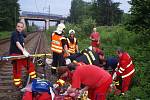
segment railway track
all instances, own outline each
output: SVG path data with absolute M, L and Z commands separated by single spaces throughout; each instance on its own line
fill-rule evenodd
M 13 81 L 13 77 L 12 66 L 11 61 L 6 61 L 8 62 L 0 62 L 0 100 L 21 100 L 22 96 L 22 94 L 15 86 L 14 88 Z M 46 37 L 44 33 L 34 32 L 36 33 L 30 34 L 29 34 L 25 42 L 26 45 L 25 46 L 30 53 L 33 54 L 42 53 L 46 53 L 50 52 L 48 50 L 48 44 L 46 40 L 45 42 L 46 38 Z M 3 42 L 3 46 L 0 41 L 0 47 L 2 48 L 6 48 L 4 52 L 0 51 L 1 52 L 0 54 L 2 55 L 6 55 L 8 54 L 9 46 L 8 47 L 9 43 L 9 39 L 8 42 Z M 36 71 L 38 72 L 38 76 L 42 77 L 41 76 L 41 75 L 43 72 L 43 68 L 39 67 L 36 67 Z M 22 68 L 22 78 L 24 81 L 25 83 L 25 79 L 27 76 L 25 68 Z M 36 62 L 36 58 L 35 61 L 33 62 Z

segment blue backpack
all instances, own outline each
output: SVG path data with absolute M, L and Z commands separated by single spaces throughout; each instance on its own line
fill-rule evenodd
M 53 87 L 52 83 L 49 82 L 49 81 L 41 79 L 34 79 L 32 82 L 32 91 L 35 92 L 48 92 L 50 95 L 50 87 L 54 88 Z

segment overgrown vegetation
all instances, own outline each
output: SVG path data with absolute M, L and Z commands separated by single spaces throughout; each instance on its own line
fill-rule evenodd
M 123 11 L 119 9 L 119 7 L 120 3 L 118 2 L 114 2 L 111 0 L 93 0 L 90 2 L 86 2 L 82 0 L 72 0 L 71 4 L 70 15 L 68 18 L 68 21 L 72 23 L 79 24 L 77 23 L 81 23 L 82 19 L 83 19 L 87 18 L 92 17 L 92 19 L 96 20 L 96 24 L 99 25 L 116 25 L 121 22 L 122 14 L 123 16 Z
M 18 0 L 0 0 L 0 31 L 12 31 L 15 27 L 15 25 L 19 18 L 19 7 Z
M 5 31 L 1 32 L 0 33 L 0 39 L 9 38 L 11 34 L 11 32 Z

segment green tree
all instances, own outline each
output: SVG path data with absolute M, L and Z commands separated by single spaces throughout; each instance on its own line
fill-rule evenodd
M 118 2 L 114 2 L 116 3 L 112 3 L 111 8 L 111 12 L 110 10 L 111 14 L 111 23 L 110 21 L 111 25 L 113 24 L 114 25 L 118 25 L 116 24 L 121 23 L 122 18 L 123 14 L 123 11 L 119 9 L 119 7 L 120 3 Z
M 16 22 L 18 21 L 19 15 L 19 6 L 18 2 L 17 4 L 18 0 L 0 0 L 0 30 L 12 30 L 15 26 Z
M 68 18 L 68 21 L 72 23 L 77 23 L 75 24 L 80 23 L 81 23 L 82 19 L 89 18 L 87 17 L 91 16 L 91 12 L 90 7 L 91 9 L 91 3 L 89 2 L 85 2 L 82 0 L 72 0 L 71 4 L 70 15 Z
M 121 22 L 121 18 L 123 13 L 123 11 L 118 8 L 120 3 L 113 3 L 112 0 L 93 0 L 92 3 L 92 12 L 93 10 L 92 15 L 93 19 L 96 19 L 96 21 L 98 24 L 99 25 L 110 25 L 117 24 Z
M 73 23 L 78 23 L 81 16 L 83 15 L 84 11 L 84 6 L 83 8 L 84 2 L 81 0 L 72 0 L 71 4 L 70 15 L 70 21 Z
M 150 23 L 150 0 L 131 0 L 131 2 L 129 2 L 131 5 L 131 17 L 126 25 L 129 30 L 133 31 L 139 35 L 139 39 L 141 39 L 140 42 L 144 42 L 148 41 L 147 42 L 149 41 L 150 33 L 150 27 L 149 29 Z

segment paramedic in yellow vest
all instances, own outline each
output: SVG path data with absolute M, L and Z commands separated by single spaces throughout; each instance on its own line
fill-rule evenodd
M 57 29 L 52 33 L 51 40 L 51 50 L 53 54 L 53 59 L 52 66 L 51 70 L 52 74 L 56 74 L 56 67 L 63 66 L 65 65 L 65 61 L 63 56 L 63 52 L 67 52 L 68 54 L 67 48 L 66 39 L 62 34 L 64 33 L 65 25 L 63 23 L 59 23 L 61 24 L 58 24 Z
M 67 39 L 68 51 L 71 55 L 77 53 L 75 52 L 79 52 L 77 39 L 75 37 L 75 31 L 71 29 L 70 31 L 69 29 L 69 37 Z

